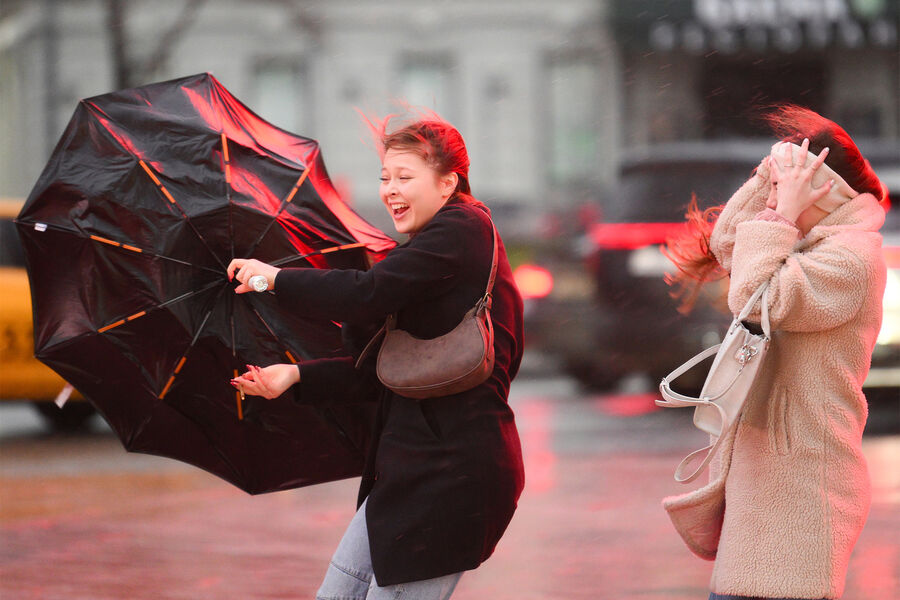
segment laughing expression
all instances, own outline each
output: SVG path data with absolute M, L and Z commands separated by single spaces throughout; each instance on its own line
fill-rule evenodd
M 412 151 L 397 149 L 390 149 L 385 152 L 381 174 L 380 196 L 388 211 L 398 233 L 412 234 L 422 229 L 444 205 L 455 189 L 456 181 L 455 174 L 441 176 L 421 157 Z

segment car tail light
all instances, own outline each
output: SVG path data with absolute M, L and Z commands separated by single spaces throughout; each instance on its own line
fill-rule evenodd
M 548 296 L 551 292 L 553 288 L 553 278 L 551 273 L 546 269 L 535 265 L 523 264 L 516 268 L 512 275 L 522 297 L 526 299 L 533 298 L 542 298 Z
M 599 223 L 593 225 L 590 230 L 590 238 L 599 249 L 631 250 L 665 243 L 666 239 L 681 234 L 687 226 L 686 223 Z

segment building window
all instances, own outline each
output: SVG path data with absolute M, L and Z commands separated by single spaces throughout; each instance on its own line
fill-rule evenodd
M 549 172 L 553 183 L 587 183 L 596 179 L 597 171 L 598 147 L 597 122 L 598 73 L 599 67 L 590 56 L 554 57 L 547 64 L 547 92 L 549 108 L 549 157 Z
M 305 69 L 294 61 L 286 60 L 266 60 L 258 63 L 253 73 L 255 96 L 256 100 L 252 109 L 262 117 L 280 128 L 312 138 L 313 134 L 309 129 L 311 125 L 309 91 Z
M 414 54 L 406 57 L 402 60 L 399 72 L 399 87 L 400 99 L 415 107 L 421 107 L 431 109 L 435 111 L 450 122 L 454 122 L 454 106 L 455 102 L 452 75 L 451 62 L 448 56 L 441 54 Z

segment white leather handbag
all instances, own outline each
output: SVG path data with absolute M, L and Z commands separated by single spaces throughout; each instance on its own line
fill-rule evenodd
M 768 309 L 768 282 L 764 282 L 752 295 L 740 313 L 735 316 L 722 342 L 705 350 L 689 360 L 662 379 L 659 388 L 663 399 L 655 401 L 657 405 L 670 408 L 695 407 L 693 420 L 694 426 L 716 438 L 711 444 L 687 455 L 675 470 L 675 480 L 686 484 L 697 478 L 710 462 L 728 431 L 736 425 L 745 401 L 765 356 L 771 337 Z M 699 396 L 695 397 L 683 395 L 672 390 L 671 383 L 693 367 L 714 355 L 715 356 Z M 761 334 L 755 334 L 746 328 L 742 322 L 761 298 Z M 688 475 L 689 466 L 702 456 L 702 462 Z

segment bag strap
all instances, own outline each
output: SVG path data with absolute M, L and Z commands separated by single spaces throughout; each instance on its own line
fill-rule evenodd
M 676 468 L 674 476 L 675 480 L 680 483 L 688 483 L 697 478 L 710 462 L 721 444 L 723 439 L 728 432 L 723 430 L 714 442 L 707 446 L 692 452 L 683 459 Z M 713 401 L 705 399 L 688 397 L 672 392 L 675 398 L 670 397 L 665 400 L 656 400 L 657 405 L 665 407 L 687 407 L 692 406 L 696 407 L 703 406 L 716 407 L 723 424 L 727 422 L 727 415 L 723 407 Z M 688 466 L 703 455 L 703 460 L 694 470 L 687 474 Z M 736 419 L 732 427 L 737 423 Z
M 767 280 L 759 287 L 749 299 L 737 317 L 740 322 L 747 318 L 752 310 L 753 306 L 762 298 L 761 307 L 761 326 L 766 337 L 770 338 L 771 334 L 768 305 L 768 293 L 769 283 Z
M 705 447 L 690 453 L 683 459 L 676 468 L 674 476 L 675 480 L 680 483 L 689 483 L 696 479 L 712 460 L 722 443 L 728 432 L 723 430 L 713 443 Z M 694 470 L 687 474 L 689 465 L 702 455 L 703 457 L 702 461 Z M 716 403 L 709 403 L 718 409 L 725 423 L 724 409 Z M 736 420 L 732 427 L 736 425 Z
M 491 223 L 492 231 L 493 243 L 492 260 L 491 269 L 484 297 L 483 296 L 482 302 L 487 308 L 489 310 L 492 304 L 492 290 L 495 282 L 498 263 L 497 251 L 498 249 L 498 234 L 492 219 L 489 218 Z
M 370 353 L 376 344 L 388 331 L 388 324 L 389 318 L 373 336 L 366 345 L 360 354 L 354 366 L 357 370 Z

